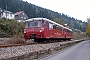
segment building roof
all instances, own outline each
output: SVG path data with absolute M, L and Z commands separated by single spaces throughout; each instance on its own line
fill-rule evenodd
M 13 12 L 8 11 L 4 11 L 4 12 L 11 13 Z
M 13 13 L 4 9 L 0 8 L 1 11 L 2 9 L 2 12 L 9 13 Z
M 21 13 L 25 11 L 19 11 L 21 12 L 17 12 L 13 15 L 19 15 Z

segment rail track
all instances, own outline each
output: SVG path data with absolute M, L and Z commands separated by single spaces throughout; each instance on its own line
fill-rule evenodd
M 29 44 L 10 44 L 4 45 L 0 45 L 0 48 L 3 48 L 16 46 L 22 46 L 29 45 L 38 44 L 36 43 L 31 43 Z
M 0 45 L 0 48 L 4 48 L 8 47 L 19 46 L 31 45 L 36 44 L 43 44 L 54 43 L 58 41 L 52 41 L 50 42 L 33 42 L 29 43 L 17 44 L 10 44 Z M 64 40 L 64 42 L 65 42 L 65 41 Z
M 31 45 L 38 44 L 45 44 L 52 43 L 56 43 L 54 42 L 44 42 L 40 43 L 32 42 L 34 43 L 29 43 L 23 44 L 25 43 L 21 44 L 12 44 L 0 45 L 0 48 L 4 48 L 8 47 L 19 46 Z
M 6 45 L 0 45 L 0 48 L 14 47 L 13 46 L 25 46 L 25 45 L 34 45 L 34 44 L 49 44 L 49 43 L 56 43 L 56 42 L 71 42 L 74 41 L 73 39 L 72 41 L 51 41 L 51 42 L 40 42 L 38 43 L 38 42 L 32 42 L 32 43 L 23 43 L 23 44 L 6 44 Z M 77 41 L 75 40 L 75 41 Z

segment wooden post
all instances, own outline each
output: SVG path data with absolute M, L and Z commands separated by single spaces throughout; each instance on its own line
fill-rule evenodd
M 38 52 L 35 53 L 37 53 L 37 57 L 35 58 L 38 58 Z
M 18 55 L 18 60 L 20 60 L 20 57 Z
M 50 53 L 50 49 L 48 49 L 48 55 Z

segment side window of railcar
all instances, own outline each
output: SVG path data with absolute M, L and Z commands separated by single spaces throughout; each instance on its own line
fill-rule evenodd
M 71 30 L 70 33 L 73 33 Z
M 56 29 L 59 30 L 59 26 L 56 26 Z
M 70 32 L 68 29 L 67 32 Z
M 62 27 L 59 26 L 59 30 L 63 31 L 62 30 Z
M 64 30 L 64 28 L 62 28 L 62 33 Z
M 56 29 L 56 25 L 54 23 L 53 28 L 54 29 Z
M 28 21 L 26 21 L 25 24 L 25 28 L 28 28 Z
M 49 23 L 49 28 L 53 29 L 53 24 L 51 23 Z
M 58 30 L 61 30 L 60 26 L 59 25 Z
M 63 28 L 63 31 L 66 32 L 66 30 L 67 29 Z
M 72 33 L 72 31 L 68 30 L 67 31 L 67 32 Z
M 38 23 L 38 27 L 42 27 L 42 21 L 39 20 Z

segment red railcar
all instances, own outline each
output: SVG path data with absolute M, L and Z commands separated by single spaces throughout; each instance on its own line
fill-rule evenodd
M 36 41 L 39 42 L 43 42 L 49 40 L 59 40 L 63 39 L 63 40 L 67 39 L 71 39 L 72 37 L 72 32 L 71 34 L 72 30 L 61 25 L 57 23 L 46 18 L 31 18 L 33 19 L 29 19 L 25 21 L 25 25 L 24 34 L 25 39 L 34 39 L 35 43 Z

